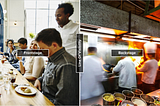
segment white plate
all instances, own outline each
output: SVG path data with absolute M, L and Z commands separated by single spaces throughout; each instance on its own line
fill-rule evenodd
M 15 89 L 16 92 L 23 95 L 33 95 L 37 93 L 35 92 L 37 92 L 35 88 L 28 86 L 17 86 Z M 21 87 L 26 87 L 30 89 L 32 93 L 24 93 L 21 89 Z

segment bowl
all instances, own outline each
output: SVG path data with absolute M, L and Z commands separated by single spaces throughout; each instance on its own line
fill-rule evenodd
M 144 100 L 146 100 L 144 101 L 148 104 L 146 105 L 149 105 L 154 103 L 154 98 L 148 95 L 144 94 L 140 95 L 140 97 Z
M 147 106 L 147 103 L 142 99 L 138 97 L 132 97 L 131 101 L 138 106 Z
M 114 104 L 115 99 L 114 95 L 113 95 L 110 93 L 106 93 L 102 95 L 103 101 L 103 105 L 106 106 L 113 106 Z
M 135 94 L 136 97 L 141 97 L 139 96 L 143 94 L 143 91 L 139 89 L 135 88 L 134 87 L 131 91 Z
M 122 93 L 123 94 L 126 96 L 126 100 L 131 100 L 132 97 L 134 97 L 134 93 L 132 91 L 128 90 L 123 90 Z
M 129 106 L 127 105 L 131 106 L 134 106 L 134 102 L 133 104 L 132 102 L 128 100 L 124 100 L 123 102 L 122 100 L 121 106 Z
M 119 104 L 117 103 L 120 102 L 121 102 L 126 99 L 125 95 L 121 93 L 117 92 L 116 92 L 113 94 L 115 98 L 115 105 Z

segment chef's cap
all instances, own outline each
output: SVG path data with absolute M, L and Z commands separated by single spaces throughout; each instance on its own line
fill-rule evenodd
M 156 53 L 157 46 L 156 43 L 152 42 L 148 42 L 144 44 L 145 53 Z
M 95 35 L 89 35 L 88 38 L 88 47 L 97 47 L 97 45 L 98 37 Z

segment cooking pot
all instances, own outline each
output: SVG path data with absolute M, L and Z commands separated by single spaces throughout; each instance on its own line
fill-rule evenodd
M 146 101 L 138 97 L 132 97 L 131 101 L 138 106 L 147 106 L 147 103 L 145 102 Z
M 136 97 L 140 97 L 141 94 L 142 96 L 143 92 L 143 91 L 139 89 L 135 88 L 131 89 L 131 90 L 135 95 Z
M 110 64 L 104 64 L 103 67 L 106 71 L 110 73 L 111 72 L 112 72 L 111 68 L 116 67 L 114 65 Z
M 132 91 L 128 90 L 123 90 L 122 93 L 123 94 L 126 96 L 126 100 L 131 100 L 132 97 L 134 97 L 134 93 Z
M 102 95 L 103 101 L 103 106 L 113 106 L 114 104 L 115 99 L 114 95 L 113 95 L 110 93 L 106 93 Z M 107 96 L 108 99 L 106 99 Z
M 126 99 L 125 95 L 121 93 L 117 92 L 114 93 L 115 101 L 115 105 L 119 104 L 118 103 L 118 102 L 122 101 L 121 102 Z
M 141 97 L 141 98 L 146 101 L 147 105 L 149 105 L 153 103 L 154 103 L 154 98 L 148 95 L 144 94 L 143 94 L 139 96 Z

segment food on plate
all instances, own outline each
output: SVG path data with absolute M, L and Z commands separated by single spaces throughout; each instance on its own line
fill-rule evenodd
M 112 95 L 107 95 L 103 97 L 105 99 L 103 100 L 110 101 L 114 101 L 114 96 Z
M 13 71 L 9 71 L 9 74 L 13 74 Z
M 21 90 L 25 93 L 32 93 L 31 89 L 30 89 L 27 87 L 21 87 Z
M 24 92 L 27 87 L 21 87 L 21 90 Z
M 115 99 L 120 101 L 121 100 L 122 102 L 123 98 L 119 97 L 115 97 Z
M 24 93 L 33 93 L 30 91 L 32 90 L 28 88 L 26 89 L 25 89 Z

